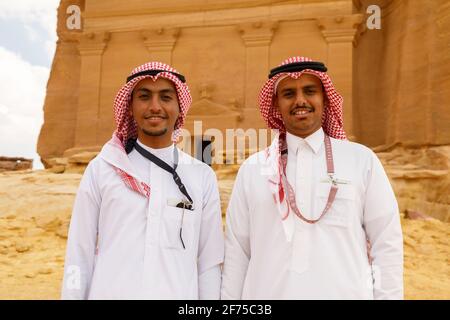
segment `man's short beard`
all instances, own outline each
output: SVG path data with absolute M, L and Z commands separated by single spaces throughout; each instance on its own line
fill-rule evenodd
M 143 133 L 149 136 L 161 136 L 167 133 L 168 129 L 166 128 L 163 129 L 158 131 L 149 131 L 145 129 L 142 129 Z

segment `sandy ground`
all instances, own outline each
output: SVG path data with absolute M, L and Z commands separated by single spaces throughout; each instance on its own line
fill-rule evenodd
M 77 174 L 55 174 L 44 171 L 0 173 L 0 299 L 58 299 L 63 271 L 67 230 L 74 198 L 81 175 Z M 405 249 L 405 299 L 450 299 L 450 224 L 435 220 L 411 220 L 402 218 Z M 223 208 L 227 202 L 233 185 L 233 179 L 226 179 L 228 175 L 218 172 L 218 176 L 221 180 L 220 184 Z

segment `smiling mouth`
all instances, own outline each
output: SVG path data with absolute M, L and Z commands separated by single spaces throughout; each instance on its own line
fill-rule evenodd
M 161 120 L 166 119 L 168 118 L 163 116 L 159 116 L 151 115 L 153 116 L 144 117 L 145 120 Z
M 301 107 L 299 108 L 295 108 L 295 109 L 291 111 L 291 115 L 298 116 L 304 116 L 310 113 L 314 112 L 314 108 L 312 107 Z

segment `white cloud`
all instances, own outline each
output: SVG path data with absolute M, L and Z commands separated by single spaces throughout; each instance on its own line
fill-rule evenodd
M 0 17 L 19 17 L 25 19 L 37 19 L 43 16 L 48 16 L 53 15 L 60 1 L 58 0 L 21 0 L 17 1 L 0 1 Z
M 54 54 L 57 37 L 56 33 L 57 11 L 60 0 L 21 0 L 17 1 L 0 1 L 0 21 L 11 26 L 11 30 L 7 30 L 9 34 L 21 34 L 19 30 L 14 30 L 20 26 L 26 30 L 26 38 L 17 38 L 18 43 L 27 43 L 27 46 L 17 46 L 22 49 L 13 51 L 7 49 L 0 44 L 0 156 L 20 156 L 34 159 L 34 168 L 43 168 L 36 150 L 37 140 L 43 120 L 43 107 L 48 79 L 50 71 L 50 64 L 45 67 L 34 65 L 24 59 L 24 55 L 30 58 L 27 48 L 32 47 L 37 50 L 44 50 L 51 58 Z
M 0 85 L 0 111 L 2 114 L 0 124 L 0 155 L 5 156 L 21 156 L 35 159 L 35 168 L 41 167 L 38 156 L 36 153 L 36 147 L 39 131 L 43 121 L 43 106 L 45 95 L 47 82 L 50 70 L 40 66 L 33 66 L 28 62 L 23 60 L 20 56 L 1 47 L 0 48 Z
M 20 56 L 0 46 L 0 70 L 3 70 L 0 74 L 0 103 L 7 107 L 11 113 L 27 116 L 37 116 L 43 110 L 38 110 L 32 107 L 36 104 L 36 101 L 43 101 L 45 94 L 45 88 L 49 73 L 49 69 L 41 66 L 34 66 L 26 61 Z
M 56 41 L 56 33 L 57 11 L 59 0 L 22 0 L 18 1 L 0 1 L 0 19 L 18 20 L 25 24 L 28 28 L 32 28 L 33 23 L 37 23 L 45 30 L 47 34 L 52 40 Z
M 4 15 L 8 15 L 17 13 L 32 12 L 38 12 L 47 11 L 53 8 L 59 4 L 59 0 L 21 0 L 17 1 L 0 1 L 0 12 L 3 12 Z
M 39 40 L 40 36 L 37 30 L 30 25 L 26 24 L 24 27 L 27 32 L 29 39 L 33 42 L 37 42 Z
M 55 41 L 49 40 L 51 41 L 45 41 L 45 44 L 44 42 L 46 52 L 49 56 L 54 57 L 55 52 L 56 48 L 56 39 Z

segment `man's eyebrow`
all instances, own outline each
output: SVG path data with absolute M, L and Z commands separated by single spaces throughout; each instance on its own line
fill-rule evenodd
M 157 91 L 153 91 L 148 89 L 144 87 L 142 88 L 140 88 L 136 89 L 136 92 L 149 93 L 175 93 L 175 90 L 171 88 L 168 88 Z
M 175 90 L 171 88 L 166 88 L 168 89 L 163 89 L 158 92 L 162 93 L 176 93 Z
M 289 87 L 281 89 L 281 92 L 279 93 L 284 93 L 290 91 L 295 91 L 295 88 L 291 87 Z
M 320 89 L 320 85 L 314 84 L 308 84 L 304 86 L 303 85 L 302 90 Z M 279 93 L 280 94 L 282 94 L 292 92 L 296 90 L 296 88 L 294 87 L 285 87 L 287 88 L 282 88 Z
M 152 92 L 146 88 L 139 88 L 135 90 L 137 91 L 136 92 L 148 93 Z
M 301 89 L 316 89 L 320 88 L 320 86 L 316 84 L 310 84 L 305 86 Z

